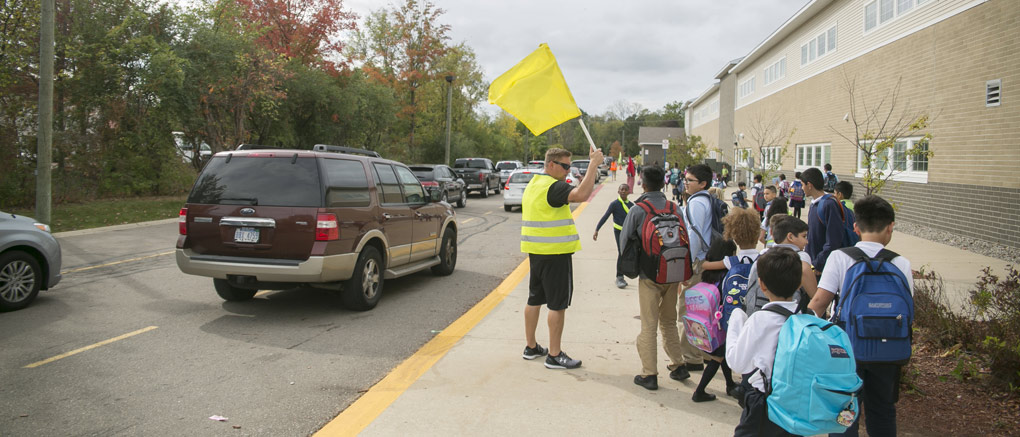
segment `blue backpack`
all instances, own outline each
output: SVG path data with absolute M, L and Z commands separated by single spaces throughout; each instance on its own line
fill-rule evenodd
M 734 309 L 740 308 L 744 308 L 748 287 L 748 281 L 754 261 L 746 256 L 739 260 L 736 256 L 729 256 L 730 263 L 731 267 L 728 271 L 719 288 L 722 298 L 722 316 L 720 320 L 722 328 L 726 332 L 728 325 L 728 321 Z
M 855 261 L 846 273 L 834 319 L 848 334 L 856 357 L 860 362 L 905 363 L 911 358 L 912 324 L 914 317 L 914 306 L 908 279 L 891 261 L 899 255 L 884 248 L 872 259 L 857 247 L 839 249 Z
M 830 196 L 830 198 L 835 206 L 839 211 L 843 228 L 843 236 L 839 247 L 848 247 L 853 246 L 860 241 L 859 235 L 854 231 L 855 217 L 853 213 L 834 197 Z M 817 208 L 817 214 L 820 222 L 824 223 L 825 220 L 821 213 L 821 208 Z
M 836 325 L 809 314 L 794 314 L 784 307 L 777 305 L 770 305 L 762 309 L 788 317 L 780 330 L 772 374 L 769 379 L 759 370 L 766 382 L 767 394 L 768 419 L 792 434 L 801 435 L 812 435 L 844 432 L 855 420 L 859 412 L 858 395 L 864 383 L 856 373 L 856 364 L 850 340 L 845 332 Z

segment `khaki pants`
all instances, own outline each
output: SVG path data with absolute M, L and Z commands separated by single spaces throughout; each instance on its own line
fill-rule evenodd
M 649 279 L 640 279 L 638 285 L 641 325 L 641 331 L 636 340 L 636 345 L 642 364 L 641 376 L 657 375 L 657 348 L 656 329 L 660 328 L 663 338 L 663 348 L 672 363 L 667 368 L 671 370 L 686 363 L 701 363 L 703 359 L 699 350 L 692 345 L 678 329 L 678 284 L 658 284 Z

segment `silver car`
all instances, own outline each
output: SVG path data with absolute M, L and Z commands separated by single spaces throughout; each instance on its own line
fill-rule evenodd
M 542 170 L 526 169 L 514 171 L 509 177 L 506 185 L 505 185 L 503 194 L 504 200 L 504 210 L 510 212 L 515 207 L 521 207 L 524 191 L 529 182 L 533 179 L 535 175 L 544 174 Z
M 20 216 L 0 211 L 0 311 L 11 311 L 21 309 L 29 305 L 36 297 L 40 289 L 48 289 L 54 286 L 60 281 L 61 255 L 60 245 L 50 232 L 50 227 L 29 217 Z
M 519 161 L 500 161 L 496 164 L 496 168 L 500 173 L 500 184 L 505 185 L 511 174 L 516 170 L 524 168 L 524 165 Z

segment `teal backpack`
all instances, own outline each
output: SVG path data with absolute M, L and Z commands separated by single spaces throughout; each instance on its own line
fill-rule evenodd
M 864 383 L 856 373 L 856 363 L 849 338 L 843 330 L 834 324 L 809 314 L 795 314 L 780 305 L 770 305 L 762 309 L 788 317 L 780 331 L 772 375 L 768 378 L 759 370 L 766 382 L 768 396 L 766 400 L 769 420 L 791 433 L 798 435 L 812 435 L 844 432 L 857 418 L 859 410 L 857 397 Z

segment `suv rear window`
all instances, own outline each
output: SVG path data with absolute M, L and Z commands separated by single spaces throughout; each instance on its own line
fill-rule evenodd
M 511 162 L 504 162 L 497 164 L 497 166 L 496 166 L 498 170 L 510 170 L 518 168 L 518 164 Z
M 432 167 L 409 167 L 417 178 L 422 181 L 434 181 L 437 175 L 435 173 L 439 171 L 434 171 Z
M 508 183 L 526 183 L 530 181 L 537 173 L 514 173 L 509 179 Z
M 318 167 L 314 157 L 300 157 L 295 160 L 292 156 L 282 157 L 249 157 L 235 156 L 227 163 L 227 157 L 213 157 L 196 182 L 187 203 L 204 204 L 256 205 L 269 206 L 318 207 L 322 205 Z
M 475 168 L 482 169 L 487 168 L 486 161 L 479 159 L 466 159 L 455 161 L 454 168 Z

